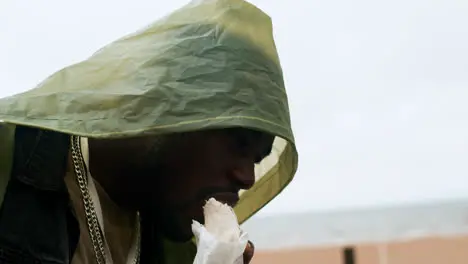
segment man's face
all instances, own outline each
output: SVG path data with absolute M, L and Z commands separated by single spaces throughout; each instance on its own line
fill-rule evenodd
M 213 197 L 232 206 L 236 204 L 239 198 L 238 194 L 240 190 L 251 188 L 255 184 L 254 166 L 270 153 L 274 137 L 257 131 L 238 128 L 213 130 L 180 134 L 170 138 L 165 142 L 152 165 L 145 168 L 144 172 L 146 181 L 144 187 L 149 195 L 150 206 L 154 216 L 158 218 L 160 230 L 169 238 L 176 241 L 186 241 L 192 237 L 191 226 L 193 219 L 204 223 L 202 208 L 208 198 Z

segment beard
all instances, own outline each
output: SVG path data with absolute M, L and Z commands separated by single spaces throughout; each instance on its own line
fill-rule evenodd
M 194 213 L 194 203 L 191 207 L 186 204 L 178 206 L 173 206 L 166 203 L 162 206 L 155 206 L 154 202 L 151 207 L 146 207 L 144 215 L 149 218 L 156 231 L 165 238 L 173 242 L 180 243 L 186 242 L 193 238 L 193 234 L 191 228 L 192 220 L 196 220 L 200 222 L 204 220 L 201 214 L 201 218 Z

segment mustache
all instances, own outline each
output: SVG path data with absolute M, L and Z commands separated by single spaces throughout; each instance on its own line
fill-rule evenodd
M 214 194 L 219 193 L 228 193 L 226 192 L 238 193 L 239 191 L 238 189 L 230 187 L 218 187 L 212 186 L 214 187 L 209 187 L 201 189 L 198 193 L 195 198 L 196 201 L 204 199 L 207 200 Z
M 205 201 L 209 199 L 213 194 L 220 193 L 226 193 L 228 192 L 237 193 L 240 191 L 239 190 L 235 188 L 230 187 L 210 186 L 212 187 L 207 187 L 203 188 L 193 197 L 186 202 L 177 206 L 173 207 L 172 210 L 183 210 L 190 207 L 195 204 L 200 202 L 201 201 Z

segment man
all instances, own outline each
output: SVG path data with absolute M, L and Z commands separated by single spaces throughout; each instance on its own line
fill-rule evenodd
M 292 179 L 297 167 L 297 154 L 291 129 L 288 106 L 281 68 L 272 36 L 271 22 L 268 16 L 249 3 L 238 0 L 205 0 L 193 2 L 146 28 L 106 46 L 87 60 L 57 72 L 31 91 L 0 100 L 0 151 L 0 263 L 188 263 L 192 263 L 197 249 L 192 239 L 191 223 L 193 219 L 203 223 L 202 204 L 211 196 L 234 207 L 240 222 L 244 221 L 275 197 Z M 245 252 L 245 263 L 251 261 L 251 248 Z

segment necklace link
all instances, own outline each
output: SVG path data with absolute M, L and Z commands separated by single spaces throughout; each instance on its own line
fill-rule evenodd
M 106 264 L 106 255 L 104 247 L 104 241 L 102 231 L 99 224 L 93 201 L 89 193 L 87 171 L 84 164 L 83 157 L 81 152 L 80 139 L 78 136 L 71 136 L 71 151 L 74 170 L 79 188 L 82 196 L 88 230 L 91 240 L 97 263 L 100 264 Z M 134 259 L 132 260 L 132 264 L 136 264 L 139 262 L 140 254 L 140 224 L 139 217 L 137 217 L 136 232 L 137 238 L 136 253 Z

